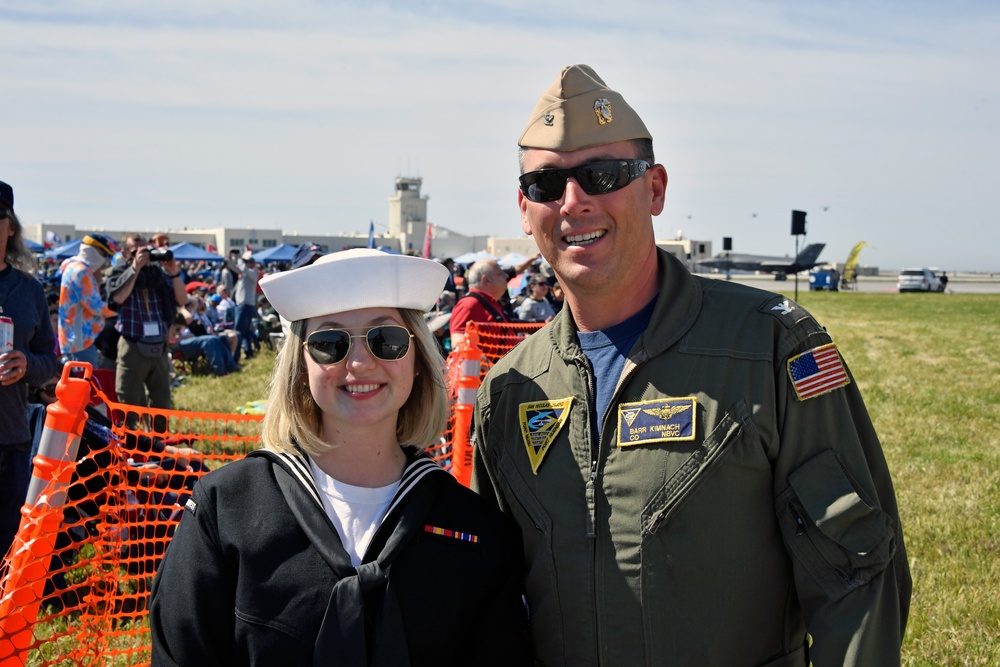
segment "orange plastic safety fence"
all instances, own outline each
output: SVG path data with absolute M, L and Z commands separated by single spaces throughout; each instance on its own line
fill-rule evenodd
M 148 596 L 153 577 L 195 482 L 205 473 L 244 456 L 259 445 L 259 415 L 235 415 L 157 410 L 107 402 L 112 423 L 110 430 L 88 421 L 77 461 L 67 472 L 68 491 L 65 504 L 52 510 L 43 506 L 22 509 L 25 518 L 5 562 L 17 566 L 4 576 L 0 620 L 0 665 L 144 665 L 149 663 Z M 43 497 L 54 492 L 54 483 L 44 490 Z
M 4 562 L 0 606 L 0 667 L 87 665 L 149 665 L 148 593 L 154 576 L 195 482 L 205 473 L 240 458 L 259 446 L 261 416 L 186 412 L 149 409 L 114 402 L 98 391 L 113 425 L 108 430 L 89 420 L 77 460 L 52 471 L 53 482 L 41 493 L 43 497 L 53 494 L 60 479 L 67 490 L 65 502 L 60 507 L 24 507 L 21 528 Z M 500 357 L 542 325 L 470 323 L 463 357 L 479 359 L 479 380 Z M 462 349 L 450 354 L 446 379 L 452 401 L 447 430 L 429 452 L 445 469 L 453 469 L 456 437 L 468 444 L 468 425 L 463 426 L 464 436 L 455 433 L 456 404 Z
M 442 439 L 447 445 L 447 461 L 453 474 L 465 485 L 470 483 L 472 454 L 470 429 L 472 425 L 472 404 L 475 392 L 484 376 L 495 363 L 521 341 L 542 327 L 542 323 L 494 323 L 468 322 L 464 342 L 448 356 L 446 368 L 446 381 L 451 402 L 446 433 Z

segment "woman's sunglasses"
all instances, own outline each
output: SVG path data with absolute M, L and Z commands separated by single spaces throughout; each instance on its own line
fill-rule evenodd
M 588 195 L 597 195 L 609 193 L 621 189 L 644 174 L 650 167 L 648 162 L 638 159 L 614 159 L 596 161 L 566 169 L 545 169 L 522 174 L 519 178 L 520 188 L 525 197 L 531 201 L 540 203 L 559 200 L 563 195 L 568 177 L 572 177 Z
M 406 356 L 410 346 L 410 340 L 413 336 L 405 327 L 397 325 L 379 325 L 371 328 L 361 335 L 353 335 L 342 329 L 323 329 L 312 332 L 303 344 L 314 361 L 322 365 L 333 365 L 342 361 L 349 355 L 353 338 L 364 338 L 368 348 L 375 358 L 386 361 L 399 360 Z

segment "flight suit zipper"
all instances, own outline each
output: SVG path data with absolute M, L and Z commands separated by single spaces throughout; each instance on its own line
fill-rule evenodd
M 598 424 L 596 436 L 591 438 L 592 446 L 591 467 L 586 486 L 586 496 L 589 516 L 588 521 L 588 537 L 594 540 L 591 552 L 593 580 L 595 598 L 593 602 L 595 611 L 599 606 L 598 600 L 600 581 L 600 575 L 597 565 L 599 561 L 598 552 L 600 545 L 596 538 L 596 492 L 599 464 L 601 459 L 604 436 L 607 426 L 608 415 L 613 413 L 622 389 L 630 377 L 637 369 L 639 364 L 626 360 L 625 366 L 616 386 L 605 414 L 598 415 Z M 596 399 L 596 381 L 589 367 L 589 362 L 584 355 L 576 358 L 577 363 L 586 379 L 587 394 L 587 428 L 590 428 L 589 411 L 596 408 L 593 404 Z M 598 620 L 599 612 L 595 617 L 595 637 L 599 664 L 603 654 L 601 628 Z M 643 354 L 642 361 L 646 358 Z
M 600 627 L 598 609 L 597 543 L 596 536 L 596 485 L 600 451 L 599 432 L 595 442 L 594 435 L 591 431 L 590 413 L 596 392 L 595 381 L 589 366 L 589 362 L 583 354 L 573 358 L 584 380 L 586 394 L 585 399 L 586 414 L 584 427 L 587 435 L 591 442 L 591 462 L 590 471 L 585 484 L 585 497 L 587 508 L 587 516 L 586 535 L 591 541 L 591 547 L 589 555 L 589 568 L 591 573 L 593 590 L 591 602 L 591 607 L 594 611 L 592 620 L 595 640 L 597 647 L 597 656 L 601 655 L 601 646 Z

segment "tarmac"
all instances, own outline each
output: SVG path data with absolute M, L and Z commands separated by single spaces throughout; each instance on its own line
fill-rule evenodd
M 951 293 L 962 294 L 1000 294 L 1000 274 L 983 274 L 965 273 L 953 274 L 949 271 L 947 287 L 945 294 Z M 790 275 L 786 281 L 777 281 L 771 275 L 733 274 L 731 280 L 769 291 L 781 291 L 786 293 L 794 290 L 795 279 Z M 896 275 L 881 275 L 877 276 L 859 276 L 856 292 L 867 293 L 898 293 Z M 799 292 L 809 292 L 808 277 L 804 274 L 799 277 Z M 716 274 L 699 274 L 707 277 L 726 280 L 724 272 Z M 855 292 L 855 290 L 842 290 L 841 293 L 848 294 Z

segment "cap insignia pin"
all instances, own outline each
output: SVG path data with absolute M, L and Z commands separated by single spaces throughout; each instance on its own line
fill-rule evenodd
M 610 124 L 613 120 L 612 113 L 611 104 L 609 100 L 605 98 L 598 98 L 594 104 L 594 111 L 600 125 Z
M 545 125 L 548 126 L 552 126 L 554 121 L 554 115 L 550 113 L 546 113 L 543 117 Z

